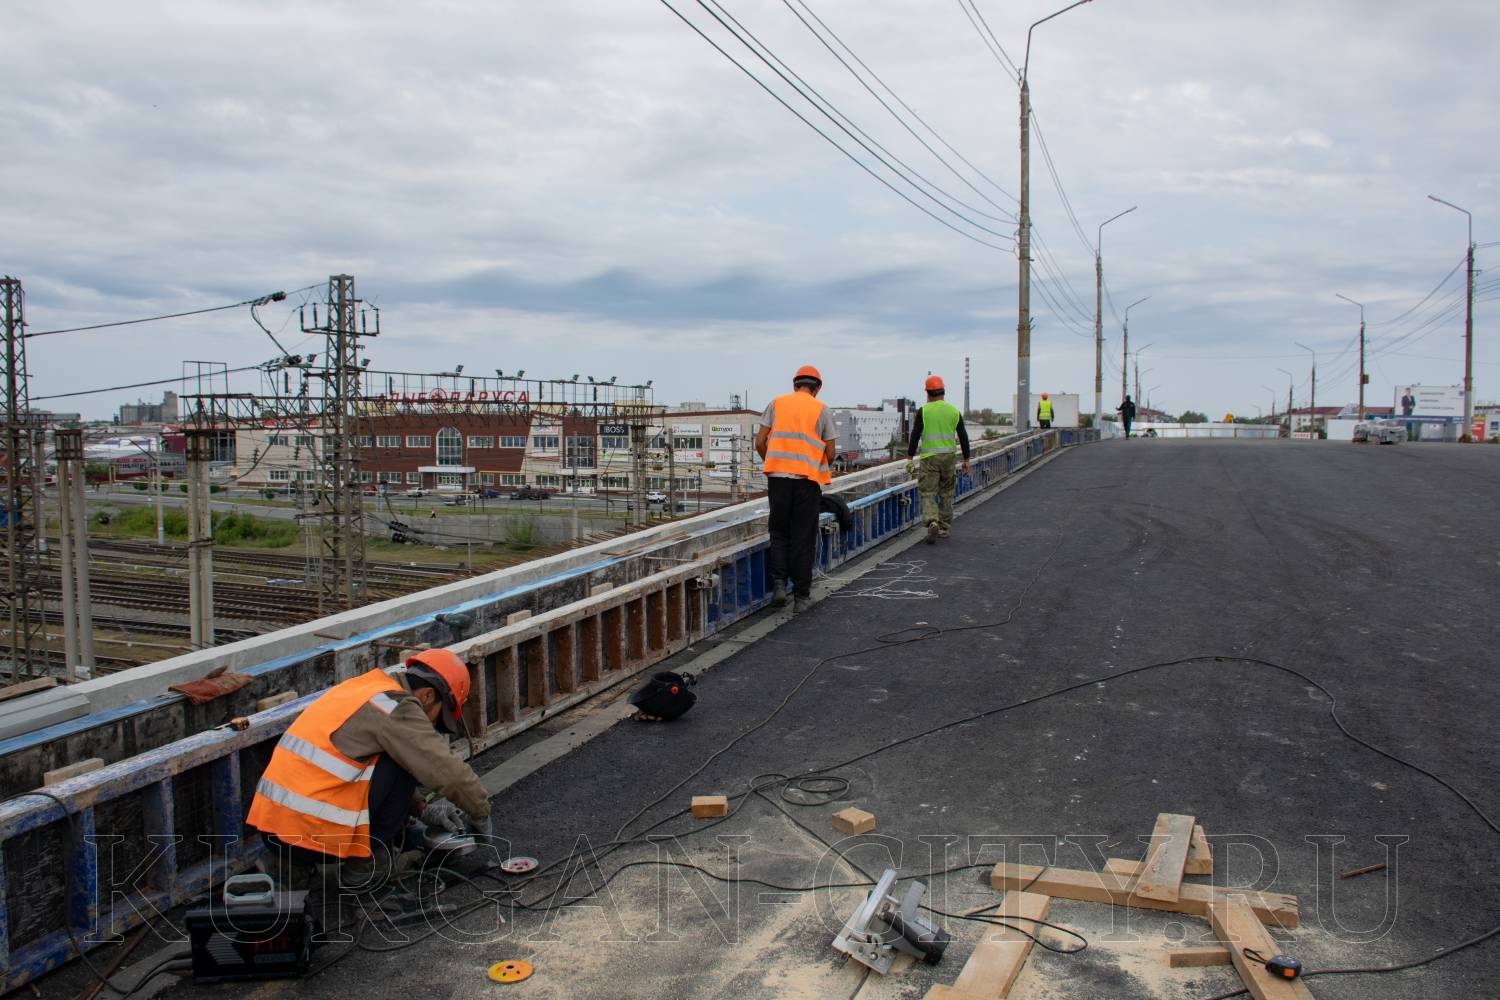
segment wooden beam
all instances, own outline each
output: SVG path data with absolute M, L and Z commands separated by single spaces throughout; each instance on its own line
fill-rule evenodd
M 925 996 L 927 1000 L 1000 1000 L 1008 996 L 1026 960 L 1033 943 L 1030 938 L 1008 927 L 987 926 L 983 936 L 969 957 L 952 987 L 934 985 Z M 1029 930 L 1034 930 L 1033 921 L 1045 919 L 1051 902 L 1050 896 L 1035 893 L 1011 891 L 1006 894 L 996 915 L 1000 918 L 1024 918 L 1017 921 Z
M 1195 823 L 1194 817 L 1178 814 L 1163 813 L 1158 815 L 1143 869 L 1138 879 L 1134 892 L 1145 898 L 1171 902 L 1178 900 Z
M 1171 948 L 1166 950 L 1166 954 L 1168 966 L 1173 968 L 1186 967 L 1204 967 L 1228 965 L 1232 964 L 1232 957 L 1228 948 L 1222 945 L 1212 946 Z
M 1187 861 L 1184 870 L 1186 875 L 1211 875 L 1213 871 L 1213 863 L 1211 847 L 1203 827 L 1199 825 L 1194 825 L 1192 839 Z
M 1105 863 L 1104 871 L 1128 879 L 1138 876 L 1144 868 L 1144 862 L 1117 858 L 1108 858 Z
M 1297 927 L 1300 919 L 1296 897 L 1273 892 L 1255 892 L 1189 883 L 1182 886 L 1178 900 L 1169 902 L 1147 898 L 1134 893 L 1131 879 L 1105 872 L 1097 872 L 1007 863 L 1000 863 L 992 870 L 991 883 L 996 891 L 1022 889 L 1055 897 L 1180 913 L 1206 917 L 1210 903 L 1242 897 L 1263 923 L 1289 929 Z
M 1235 968 L 1255 1000 L 1312 1000 L 1311 991 L 1299 980 L 1285 980 L 1272 975 L 1262 964 L 1245 956 L 1244 949 L 1249 948 L 1268 959 L 1278 951 L 1278 946 L 1262 926 L 1250 908 L 1237 898 L 1213 902 L 1209 909 L 1209 918 L 1215 932 L 1228 949 Z

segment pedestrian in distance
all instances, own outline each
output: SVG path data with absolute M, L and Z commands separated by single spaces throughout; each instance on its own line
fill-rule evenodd
M 952 524 L 958 454 L 961 449 L 963 473 L 969 474 L 970 445 L 961 412 L 945 399 L 945 386 L 940 376 L 930 375 L 924 383 L 928 401 L 917 411 L 908 445 L 907 473 L 917 475 L 923 520 L 926 526 L 926 542 L 932 545 L 938 537 L 948 538 Z
M 1037 408 L 1036 418 L 1040 429 L 1049 429 L 1053 421 L 1053 405 L 1050 400 L 1047 392 L 1043 392 Z
M 781 608 L 787 601 L 786 581 L 791 578 L 794 613 L 809 609 L 812 572 L 816 551 L 822 487 L 830 483 L 836 435 L 833 419 L 826 406 L 816 398 L 822 386 L 821 374 L 812 365 L 803 365 L 793 376 L 793 391 L 776 397 L 763 411 L 754 446 L 762 461 L 768 484 L 770 544 L 766 560 L 772 581 L 772 605 Z
M 1127 439 L 1131 436 L 1131 426 L 1136 414 L 1136 407 L 1130 396 L 1126 395 L 1123 402 L 1117 408 L 1123 428 L 1124 434 Z

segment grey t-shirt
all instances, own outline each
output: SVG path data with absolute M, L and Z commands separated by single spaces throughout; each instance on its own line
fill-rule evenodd
M 821 410 L 816 427 L 816 435 L 827 444 L 836 440 L 836 432 L 834 422 L 828 407 L 824 404 Z M 775 400 L 773 399 L 764 410 L 759 425 L 769 430 L 774 426 L 775 416 Z M 767 473 L 768 477 L 777 478 L 810 478 L 790 473 L 773 472 Z

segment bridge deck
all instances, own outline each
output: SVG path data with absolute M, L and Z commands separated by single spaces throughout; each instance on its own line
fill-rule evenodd
M 1500 691 L 1488 663 L 1499 638 L 1492 609 L 1500 536 L 1491 512 L 1500 482 L 1500 448 L 1384 448 L 1304 443 L 1132 441 L 1070 451 L 960 517 L 950 541 L 876 554 L 883 564 L 704 675 L 698 708 L 674 725 L 619 724 L 499 794 L 497 831 L 546 862 L 591 844 L 605 872 L 660 855 L 724 872 L 733 849 L 739 875 L 786 887 L 861 881 L 813 836 L 836 839 L 828 816 L 851 804 L 876 814 L 879 829 L 849 856 L 876 874 L 890 862 L 908 871 L 981 864 L 927 880 L 940 908 L 955 913 L 1000 901 L 988 885 L 988 864 L 1004 858 L 1042 864 L 1043 845 L 1070 834 L 1093 847 L 1065 846 L 1046 860 L 1068 868 L 1100 867 L 1105 857 L 1141 858 L 1157 812 L 1192 813 L 1215 841 L 1216 882 L 1297 894 L 1304 926 L 1282 937 L 1309 970 L 1412 960 L 1500 924 L 1492 883 L 1500 838 L 1446 789 L 1340 735 L 1316 689 L 1251 657 L 1302 671 L 1337 695 L 1342 721 L 1358 735 L 1441 774 L 1487 809 L 1500 812 L 1492 764 Z M 828 945 L 860 889 L 788 893 L 745 882 L 731 889 L 691 871 L 643 865 L 621 871 L 603 892 L 551 913 L 510 909 L 503 929 L 479 912 L 444 934 L 391 954 L 355 953 L 311 983 L 260 988 L 258 995 L 477 995 L 495 988 L 483 976 L 491 962 L 524 957 L 538 968 L 523 990 L 530 997 L 921 997 L 932 983 L 952 984 L 983 927 L 945 919 L 956 939 L 941 966 L 905 965 L 867 982 Z M 1228 968 L 1166 969 L 1161 947 L 1208 934 L 1204 920 L 1057 900 L 1049 919 L 1087 935 L 1092 947 L 1073 957 L 1035 950 L 1012 995 L 1024 998 L 1199 998 L 1239 987 Z M 750 795 L 724 824 L 669 818 L 658 831 L 684 834 L 674 844 L 605 850 L 622 823 L 706 762 L 705 770 L 629 829 L 635 834 L 704 793 L 743 793 L 758 774 L 799 772 L 866 756 L 835 771 L 850 787 L 827 804 L 804 806 Z M 1308 980 L 1320 998 L 1480 995 L 1500 958 L 1498 940 L 1412 973 Z M 1102 682 L 881 750 L 886 742 L 1083 681 L 1189 656 L 1197 659 Z M 1330 873 L 1390 860 L 1390 870 L 1341 882 Z M 523 889 L 521 898 L 541 906 L 553 881 Z M 1390 859 L 1376 836 L 1410 837 Z M 575 896 L 591 881 L 587 871 L 570 884 Z

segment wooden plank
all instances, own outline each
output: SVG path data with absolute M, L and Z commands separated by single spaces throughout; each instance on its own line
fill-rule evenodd
M 101 769 L 106 765 L 102 758 L 86 758 L 43 773 L 42 787 L 46 787 L 77 776 Z
M 1158 815 L 1143 869 L 1138 879 L 1135 892 L 1145 898 L 1170 902 L 1178 900 L 1195 822 L 1194 817 L 1178 814 L 1163 813 Z
M 997 1000 L 1007 997 L 1026 960 L 1034 941 L 1009 927 L 987 926 L 985 932 L 952 986 L 935 985 L 925 995 L 925 1000 Z M 1046 919 L 1051 900 L 1049 896 L 1028 892 L 1010 891 L 1004 896 L 996 916 L 1002 918 L 1029 918 L 1020 922 L 1030 930 L 1032 920 Z
M 1203 827 L 1196 824 L 1193 828 L 1192 840 L 1184 872 L 1188 875 L 1211 875 L 1213 871 L 1213 864 L 1211 847 Z
M 0 702 L 58 686 L 58 679 L 51 676 L 45 676 L 10 685 L 0 689 Z
M 1311 991 L 1299 980 L 1286 980 L 1275 977 L 1260 963 L 1246 957 L 1243 950 L 1249 948 L 1270 959 L 1280 948 L 1262 926 L 1248 905 L 1236 897 L 1213 902 L 1209 909 L 1209 918 L 1215 932 L 1228 949 L 1235 968 L 1255 1000 L 1312 1000 Z
M 295 700 L 300 696 L 295 689 L 280 692 L 260 699 L 255 702 L 254 711 L 261 712 Z
M 991 883 L 995 890 L 1022 889 L 1055 897 L 1165 911 L 1206 917 L 1210 903 L 1242 897 L 1263 923 L 1289 929 L 1298 926 L 1300 916 L 1296 898 L 1286 894 L 1229 889 L 1192 883 L 1182 885 L 1179 900 L 1163 901 L 1142 897 L 1133 891 L 1132 880 L 1106 872 L 1096 872 L 1009 863 L 1000 863 L 992 870 Z
M 1104 871 L 1127 879 L 1137 877 L 1144 868 L 1144 862 L 1115 858 L 1110 858 L 1105 861 Z
M 1204 967 L 1228 965 L 1232 964 L 1232 957 L 1227 947 L 1219 945 L 1199 947 L 1182 947 L 1167 949 L 1166 956 L 1169 967 Z

